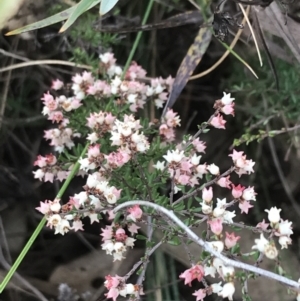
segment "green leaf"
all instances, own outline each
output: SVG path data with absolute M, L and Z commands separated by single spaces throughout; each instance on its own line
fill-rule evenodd
M 140 240 L 147 240 L 147 237 L 143 235 L 139 235 L 141 234 L 137 235 L 136 234 L 136 238 Z
M 98 4 L 101 0 L 81 0 L 76 6 L 74 11 L 73 11 L 68 19 L 59 31 L 60 33 L 65 31 L 66 30 L 76 21 L 78 17 L 84 13 L 84 12 Z
M 43 28 L 50 25 L 58 23 L 65 20 L 69 18 L 76 8 L 78 4 L 65 10 L 61 12 L 51 16 L 44 19 L 17 29 L 16 29 L 5 34 L 7 36 L 14 35 L 38 29 Z M 101 0 L 93 1 L 95 2 L 93 6 L 92 4 L 87 10 L 91 8 L 101 1 Z
M 114 219 L 114 223 L 117 223 L 120 218 L 122 214 L 121 212 L 117 212 Z
M 119 0 L 102 0 L 101 4 L 100 5 L 100 16 L 102 16 L 112 9 L 116 4 Z
M 177 246 L 181 244 L 180 239 L 179 241 L 179 237 L 176 236 L 171 239 L 172 240 L 167 241 L 169 244 Z

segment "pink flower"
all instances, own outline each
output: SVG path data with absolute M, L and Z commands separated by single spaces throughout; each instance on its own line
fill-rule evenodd
M 81 220 L 75 220 L 74 219 L 72 228 L 75 232 L 79 230 L 84 231 L 83 226 L 83 224 Z
M 253 207 L 254 206 L 249 203 L 251 202 L 246 201 L 242 201 L 240 202 L 239 203 L 239 208 L 241 209 L 241 213 L 245 213 L 248 214 L 249 209 Z
M 106 298 L 108 299 L 110 298 L 114 300 L 115 301 L 116 301 L 116 300 L 119 295 L 119 290 L 115 288 L 111 288 L 107 294 L 105 294 Z
M 196 296 L 196 301 L 204 301 L 202 300 L 206 297 L 206 293 L 205 289 L 200 289 L 196 291 L 193 293 L 193 296 Z
M 240 184 L 236 186 L 233 183 L 232 186 L 232 194 L 235 199 L 237 199 L 241 197 L 245 188 L 246 187 L 241 186 Z
M 100 144 L 96 144 L 94 145 L 90 145 L 88 149 L 88 157 L 97 157 L 100 153 Z
M 229 105 L 225 105 L 225 106 L 221 108 L 221 112 L 222 112 L 226 115 L 230 115 L 230 113 L 233 117 L 234 115 L 234 103 L 233 103 Z
M 222 233 L 223 228 L 222 224 L 222 220 L 221 218 L 218 218 L 208 221 L 208 223 L 210 226 L 211 230 L 214 234 L 219 235 Z
M 101 228 L 102 233 L 100 235 L 102 236 L 102 240 L 105 241 L 105 240 L 109 240 L 111 239 L 113 235 L 113 231 L 112 226 L 106 226 L 105 228 Z
M 221 129 L 225 129 L 225 125 L 226 121 L 224 120 L 222 115 L 218 114 L 217 116 L 213 117 L 210 123 L 210 125 L 216 128 Z
M 128 153 L 122 150 L 118 150 L 118 152 L 113 152 L 108 155 L 105 155 L 105 157 L 107 161 L 112 168 L 120 167 L 122 166 L 129 161 L 131 157 L 130 156 Z
M 38 155 L 38 156 L 35 162 L 34 161 L 34 166 L 39 166 L 41 168 L 47 166 L 47 158 L 40 155 Z
M 46 214 L 52 211 L 50 209 L 51 202 L 49 200 L 45 200 L 45 202 L 40 202 L 40 207 L 39 207 L 34 208 L 39 211 L 43 214 Z
M 213 196 L 213 192 L 212 187 L 208 187 L 210 188 L 208 189 L 205 187 L 202 191 L 202 198 L 204 202 L 209 203 L 212 201 Z
M 175 140 L 175 133 L 174 129 L 169 127 L 166 124 L 162 124 L 159 128 L 159 134 L 164 137 L 167 142 L 171 142 Z
M 171 109 L 168 109 L 167 112 L 164 117 L 166 120 L 166 124 L 167 122 L 168 127 L 174 128 L 175 127 L 180 126 L 180 122 L 181 122 L 180 118 L 177 114 L 177 112 L 175 112 Z
M 138 232 L 138 230 L 140 227 L 133 223 L 128 226 L 128 230 L 133 236 L 133 234 L 137 234 Z
M 243 156 L 244 151 L 243 153 L 243 151 L 239 152 L 238 152 L 234 149 L 233 148 L 233 153 L 228 156 L 232 157 L 232 159 L 234 163 L 238 161 L 237 160 L 241 159 L 245 159 L 245 156 Z
M 235 233 L 234 232 L 230 234 L 227 232 L 225 232 L 226 236 L 225 241 L 225 246 L 229 249 L 235 246 L 237 242 L 240 238 L 240 236 L 235 236 Z
M 263 221 L 257 224 L 256 228 L 259 228 L 265 231 L 265 229 L 266 231 L 269 225 L 269 223 L 266 223 L 264 218 Z
M 51 88 L 55 90 L 58 90 L 62 88 L 64 84 L 63 82 L 58 79 L 52 81 L 52 85 Z
M 127 210 L 130 214 L 127 216 L 127 220 L 131 220 L 135 222 L 138 220 L 140 220 L 142 216 L 143 212 L 139 206 L 140 205 L 136 205 L 132 207 Z
M 200 139 L 199 138 L 195 139 L 192 143 L 192 144 L 196 150 L 196 151 L 201 153 L 205 153 L 206 145 L 205 145 L 206 143 L 202 141 L 198 140 Z
M 203 266 L 199 265 L 194 265 L 193 267 L 184 271 L 179 277 L 180 278 L 185 279 L 185 286 L 187 283 L 190 287 L 191 286 L 191 282 L 195 279 L 196 279 L 199 281 L 201 281 L 204 275 L 204 270 Z
M 124 229 L 120 228 L 116 230 L 115 237 L 116 241 L 121 242 L 127 241 L 126 240 L 128 236 L 126 234 Z
M 228 189 L 232 188 L 229 186 L 233 183 L 230 180 L 230 176 L 226 176 L 228 177 L 223 177 L 218 180 L 217 183 L 220 186 L 224 188 L 228 188 Z

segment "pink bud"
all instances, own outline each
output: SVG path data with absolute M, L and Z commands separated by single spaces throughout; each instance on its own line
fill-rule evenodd
M 222 219 L 219 218 L 215 219 L 208 221 L 209 226 L 210 224 L 211 230 L 214 234 L 219 235 L 222 233 L 223 228 L 222 223 Z
M 230 234 L 227 232 L 225 232 L 226 236 L 225 241 L 225 246 L 229 249 L 235 246 L 237 242 L 240 238 L 240 236 L 235 236 L 235 233 L 234 232 Z
M 210 203 L 212 201 L 213 195 L 212 187 L 209 187 L 209 189 L 205 188 L 202 191 L 202 198 L 205 203 Z
M 240 184 L 236 186 L 233 183 L 232 186 L 232 194 L 235 199 L 237 199 L 241 197 L 245 188 L 246 187 L 241 186 Z

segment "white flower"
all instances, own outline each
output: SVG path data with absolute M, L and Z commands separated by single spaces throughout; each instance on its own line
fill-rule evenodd
M 78 161 L 80 165 L 80 169 L 86 171 L 88 171 L 89 169 L 93 169 L 97 166 L 93 163 L 92 164 L 90 163 L 88 158 L 80 158 Z
M 168 150 L 167 155 L 165 155 L 163 156 L 167 162 L 172 163 L 170 162 L 174 162 L 179 163 L 184 157 L 184 151 L 180 151 L 177 149 L 175 150 L 171 150 L 173 151 Z
M 104 196 L 109 204 L 115 204 L 117 200 L 117 198 L 115 194 L 113 192 L 114 188 L 112 187 L 109 188 L 104 191 Z
M 126 249 L 125 245 L 121 242 L 116 242 L 114 245 L 114 250 L 117 252 L 125 252 L 126 250 Z
M 204 269 L 205 276 L 209 276 L 208 275 L 214 278 L 215 278 L 216 268 L 213 266 L 206 266 L 205 264 Z
M 89 197 L 91 201 L 90 202 L 91 205 L 94 205 L 95 209 L 102 209 L 103 207 L 101 205 L 99 198 L 95 197 L 94 195 L 90 195 Z
M 112 255 L 112 253 L 114 250 L 114 243 L 110 240 L 106 240 L 102 245 L 102 250 L 105 250 L 106 252 L 106 254 Z
M 129 237 L 127 237 L 125 241 L 125 245 L 132 248 L 133 246 L 134 248 L 134 243 L 136 240 L 136 239 Z
M 264 253 L 264 251 L 266 247 L 269 243 L 269 242 L 264 236 L 262 232 L 260 235 L 260 239 L 255 239 L 255 244 L 257 244 L 253 246 L 252 249 L 256 249 L 260 252 Z
M 202 203 L 201 204 L 202 208 L 202 212 L 205 214 L 210 214 L 212 211 L 212 206 L 204 202 Z
M 280 211 L 283 209 L 278 209 L 275 207 L 273 207 L 269 210 L 266 209 L 265 212 L 268 212 L 268 218 L 271 223 L 275 224 L 279 223 L 280 219 Z
M 230 277 L 234 276 L 235 269 L 233 269 L 235 268 L 231 266 L 227 266 L 223 265 L 222 267 L 222 271 L 223 277 Z
M 69 221 L 65 219 L 61 219 L 61 221 L 56 225 L 55 230 L 55 234 L 58 234 L 59 233 L 63 235 L 69 231 L 71 227 L 70 228 L 70 224 Z
M 50 204 L 50 209 L 52 212 L 56 212 L 56 213 L 60 211 L 61 207 L 59 200 L 60 199 L 55 199 L 51 205 Z
M 224 265 L 223 261 L 220 259 L 215 257 L 213 260 L 212 265 L 213 263 L 213 267 L 217 270 L 217 272 L 221 275 L 223 265 Z
M 95 188 L 99 182 L 97 179 L 97 178 L 96 174 L 92 174 L 88 176 L 86 184 L 88 187 L 89 188 Z
M 222 104 L 224 105 L 228 105 L 232 104 L 232 103 L 235 99 L 236 98 L 231 98 L 231 93 L 225 94 L 227 93 L 223 92 L 223 96 L 221 100 Z
M 219 217 L 223 216 L 223 215 L 225 212 L 225 208 L 220 207 L 216 207 L 213 211 L 213 216 L 215 217 Z
M 280 236 L 278 241 L 281 246 L 281 249 L 286 248 L 287 250 L 288 246 L 288 244 L 289 246 L 292 242 L 291 238 L 287 236 Z
M 123 289 L 119 291 L 119 294 L 124 297 L 126 297 L 126 295 L 130 295 L 134 293 L 135 292 L 135 288 L 133 284 L 126 284 L 124 288 Z
M 90 141 L 92 143 L 93 143 L 97 142 L 99 138 L 98 137 L 96 133 L 94 132 L 93 132 L 89 134 L 88 135 L 86 139 Z
M 217 203 L 216 207 L 213 212 L 213 216 L 215 217 L 219 217 L 223 216 L 223 215 L 225 212 L 226 206 L 225 208 L 226 202 L 226 198 L 222 199 L 222 200 L 218 198 L 217 199 Z
M 75 194 L 74 197 L 77 201 L 78 199 L 79 204 L 81 205 L 85 203 L 88 199 L 88 196 L 86 191 L 83 191 L 78 194 Z
M 154 165 L 153 166 L 155 169 L 163 171 L 165 167 L 165 162 L 156 161 L 158 162 Z
M 233 283 L 232 282 L 228 282 L 230 283 L 227 283 L 223 286 L 222 291 L 217 294 L 223 298 L 227 298 L 231 301 L 233 300 L 233 295 L 235 291 L 235 288 Z
M 211 164 L 207 166 L 207 170 L 213 175 L 217 175 L 216 176 L 220 174 L 220 172 L 219 167 L 214 164 Z
M 59 214 L 55 214 L 51 216 L 50 216 L 48 220 L 48 224 L 47 224 L 51 229 L 53 225 L 55 228 L 60 222 L 61 220 L 61 216 Z
M 276 245 L 269 243 L 271 244 L 268 244 L 265 248 L 264 253 L 266 257 L 270 259 L 274 259 L 278 256 L 278 252 L 275 246 Z
M 224 248 L 224 243 L 221 241 L 210 241 L 212 242 L 207 242 L 210 246 L 218 252 L 222 252 Z
M 260 239 L 255 239 L 255 241 L 256 245 L 252 247 L 252 249 L 256 249 L 260 252 L 264 253 L 266 257 L 270 259 L 274 259 L 278 256 L 278 252 L 274 244 L 269 242 L 264 236 L 261 232 Z
M 114 257 L 113 261 L 114 263 L 117 259 L 118 260 L 120 261 L 126 257 L 123 256 L 123 252 L 117 252 L 113 253 L 113 259 Z
M 242 198 L 247 201 L 254 200 L 252 201 L 256 201 L 256 197 L 255 196 L 256 194 L 253 187 L 249 187 L 247 188 L 243 191 Z
M 196 156 L 196 154 L 194 154 L 190 160 L 191 163 L 195 166 L 199 165 L 199 164 L 201 157 L 202 156 Z
M 283 221 L 283 220 L 279 223 L 278 232 L 279 232 L 281 236 L 291 236 L 289 235 L 293 234 L 292 228 L 291 226 L 292 222 L 287 221 L 289 220 Z
M 223 215 L 223 220 L 228 223 L 231 224 L 233 223 L 233 218 L 236 216 L 235 211 L 231 211 L 233 212 L 225 210 L 225 211 Z
M 222 282 L 218 282 L 220 283 L 215 283 L 211 285 L 212 291 L 214 293 L 220 293 L 218 292 L 222 291 L 222 284 L 221 286 Z

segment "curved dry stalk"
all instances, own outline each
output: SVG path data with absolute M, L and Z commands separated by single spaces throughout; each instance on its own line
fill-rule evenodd
M 191 76 L 189 79 L 190 80 L 194 80 L 202 77 L 208 74 L 218 67 L 226 58 L 230 53 L 230 51 L 234 48 L 242 33 L 242 30 L 244 29 L 239 29 L 234 39 L 231 43 L 228 50 L 226 50 L 222 56 L 213 66 L 206 70 L 196 75 Z M 246 14 L 248 17 L 250 10 L 250 6 L 248 6 L 246 10 Z M 242 21 L 242 25 L 245 25 L 246 23 L 245 15 Z
M 249 20 L 248 15 L 245 11 L 242 5 L 239 2 L 239 6 L 241 10 L 242 11 L 250 30 L 251 34 L 252 34 L 255 45 L 257 52 L 261 67 L 262 65 L 263 67 L 263 64 L 260 52 L 257 41 L 256 37 L 254 33 L 253 28 Z
M 24 68 L 29 66 L 38 65 L 62 65 L 74 67 L 91 70 L 93 68 L 92 67 L 88 65 L 84 65 L 78 64 L 71 62 L 60 60 L 39 60 L 37 61 L 31 61 L 20 63 L 6 67 L 2 68 L 0 68 L 0 73 L 20 68 Z

